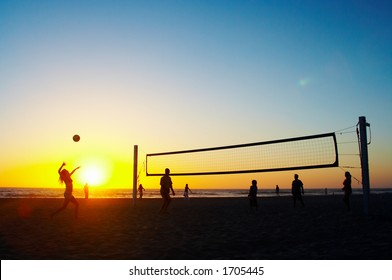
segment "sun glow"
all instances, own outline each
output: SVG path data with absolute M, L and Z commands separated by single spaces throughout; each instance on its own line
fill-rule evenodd
M 77 177 L 78 181 L 83 184 L 87 184 L 92 187 L 96 187 L 105 185 L 111 176 L 112 170 L 111 165 L 108 160 L 102 158 L 91 157 L 80 160 L 81 167 Z

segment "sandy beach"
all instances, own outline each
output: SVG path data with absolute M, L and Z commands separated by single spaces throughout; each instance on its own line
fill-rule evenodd
M 210 259 L 265 259 L 269 260 L 294 259 L 300 260 L 347 259 L 351 260 L 364 259 L 392 259 L 392 195 L 371 195 L 369 216 L 363 215 L 362 196 L 352 196 L 352 212 L 347 212 L 342 201 L 342 196 L 304 196 L 305 207 L 298 206 L 293 208 L 291 197 L 259 198 L 259 209 L 257 213 L 250 213 L 247 198 L 192 198 L 188 201 L 181 198 L 173 199 L 169 214 L 158 214 L 162 201 L 158 199 L 148 199 L 138 200 L 135 208 L 130 199 L 79 199 L 80 205 L 79 219 L 74 219 L 73 204 L 53 219 L 50 218 L 50 213 L 62 205 L 63 199 L 0 199 L 0 249 L 1 259 L 57 259 L 91 259 L 114 260 L 127 259 L 183 259 L 187 260 Z

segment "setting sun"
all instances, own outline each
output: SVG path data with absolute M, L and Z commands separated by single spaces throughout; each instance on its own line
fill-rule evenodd
M 89 157 L 80 160 L 81 169 L 77 176 L 77 180 L 82 184 L 87 183 L 89 186 L 96 187 L 104 185 L 110 179 L 111 175 L 111 165 L 107 159 L 94 157 Z

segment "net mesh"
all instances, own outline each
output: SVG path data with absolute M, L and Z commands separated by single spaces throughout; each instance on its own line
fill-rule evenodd
M 199 175 L 240 173 L 263 172 L 301 169 L 318 168 L 338 166 L 338 155 L 337 151 L 336 138 L 334 133 L 323 134 L 271 141 L 202 149 L 148 154 L 146 156 L 146 172 L 147 176 L 155 176 L 162 175 L 167 167 L 171 169 L 171 175 Z

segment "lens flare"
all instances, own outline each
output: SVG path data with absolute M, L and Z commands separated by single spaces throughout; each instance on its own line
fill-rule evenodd
M 298 81 L 297 85 L 298 83 L 298 86 L 303 87 L 305 87 L 309 85 L 310 83 L 310 79 L 308 78 L 302 78 Z

